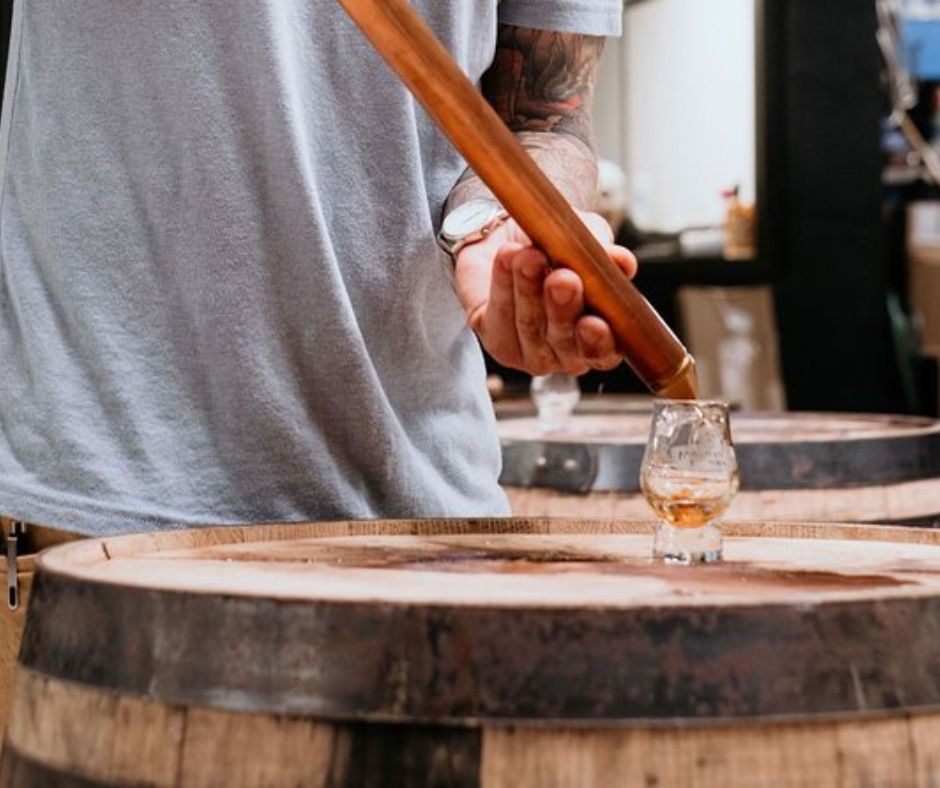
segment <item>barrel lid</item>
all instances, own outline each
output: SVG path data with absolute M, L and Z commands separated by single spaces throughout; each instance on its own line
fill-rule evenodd
M 652 524 L 637 522 L 486 520 L 469 521 L 421 520 L 366 524 L 346 523 L 226 528 L 92 540 L 49 551 L 39 560 L 42 570 L 83 581 L 174 592 L 292 600 L 500 608 L 581 608 L 630 609 L 657 607 L 755 606 L 933 595 L 940 592 L 940 532 L 911 533 L 905 529 L 839 525 L 840 531 L 809 524 L 741 523 L 726 526 L 725 561 L 705 567 L 664 566 L 650 560 Z M 862 534 L 883 538 L 874 540 L 857 538 Z M 423 534 L 422 524 L 435 531 Z
M 345 523 L 236 528 L 96 540 L 55 548 L 42 556 L 20 660 L 29 671 L 106 689 L 157 698 L 166 703 L 330 718 L 477 724 L 480 720 L 605 725 L 868 714 L 940 707 L 940 532 L 882 527 L 786 524 L 728 525 L 726 565 L 691 569 L 655 567 L 643 560 L 649 547 L 648 526 L 638 523 L 506 519 Z

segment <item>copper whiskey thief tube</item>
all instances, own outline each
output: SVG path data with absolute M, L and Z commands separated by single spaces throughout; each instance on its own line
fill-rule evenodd
M 462 71 L 406 0 L 338 0 L 475 171 L 532 240 L 556 264 L 572 269 L 583 279 L 585 299 L 589 306 L 609 323 L 627 363 L 655 394 L 677 398 L 695 398 L 696 384 L 693 359 L 668 326 L 610 258 L 608 254 Z

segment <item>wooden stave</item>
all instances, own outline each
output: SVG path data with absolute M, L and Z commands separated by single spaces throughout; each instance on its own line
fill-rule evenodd
M 85 788 L 109 785 L 202 786 L 369 786 L 439 787 L 470 788 L 565 788 L 572 785 L 601 788 L 647 788 L 658 784 L 674 788 L 727 788 L 731 786 L 836 786 L 851 788 L 876 785 L 934 786 L 937 778 L 937 758 L 940 753 L 940 715 L 825 723 L 767 723 L 756 726 L 655 729 L 599 729 L 577 730 L 511 727 L 442 728 L 401 725 L 346 724 L 160 706 L 140 699 L 98 697 L 91 700 L 121 708 L 109 717 L 110 729 L 97 736 L 82 705 L 55 703 L 39 692 L 30 726 L 15 726 L 5 745 L 0 786 L 22 786 Z M 36 731 L 52 718 L 56 735 L 36 736 Z M 58 687 L 74 695 L 75 687 Z
M 779 491 L 767 490 L 738 492 L 722 519 L 722 528 L 729 528 L 738 522 L 759 519 L 769 522 L 774 521 L 852 522 L 876 525 L 891 525 L 932 529 L 940 526 L 940 479 L 928 479 L 904 484 L 865 488 Z M 514 516 L 533 517 L 579 517 L 641 519 L 651 516 L 652 511 L 641 493 L 600 493 L 576 494 L 541 488 L 504 487 Z
M 732 423 L 750 418 L 770 420 L 777 416 L 788 420 L 804 417 L 809 420 L 870 419 L 882 420 L 898 429 L 898 434 L 824 441 L 735 442 L 742 490 L 835 489 L 896 484 L 928 478 L 940 478 L 940 422 L 916 417 L 888 416 L 846 416 L 809 413 L 801 414 L 751 414 L 733 414 Z M 646 441 L 616 442 L 605 440 L 542 437 L 533 433 L 532 438 L 501 437 L 503 468 L 499 482 L 506 487 L 535 487 L 580 494 L 605 492 L 638 493 L 640 468 Z
M 766 640 L 765 608 L 716 611 L 707 607 L 679 615 L 675 609 L 624 616 L 623 611 L 591 613 L 567 610 L 526 611 L 528 628 L 521 626 L 516 612 L 485 609 L 442 610 L 434 605 L 383 606 L 331 602 L 316 605 L 316 622 L 309 615 L 314 606 L 278 603 L 126 588 L 69 577 L 55 558 L 67 550 L 77 555 L 118 554 L 138 536 L 65 547 L 41 560 L 34 595 L 35 612 L 27 629 L 20 661 L 25 667 L 47 675 L 179 704 L 214 705 L 235 711 L 306 714 L 328 719 L 476 724 L 482 720 L 535 724 L 643 726 L 735 719 L 822 718 L 858 713 L 857 687 L 844 676 L 847 657 L 862 677 L 888 675 L 897 697 L 867 698 L 868 714 L 892 713 L 900 709 L 928 711 L 940 705 L 940 673 L 923 674 L 923 665 L 940 665 L 940 597 L 885 599 L 874 608 L 865 603 L 829 603 L 776 615 L 795 645 L 791 651 L 777 648 L 757 662 L 738 659 Z M 290 705 L 285 705 L 283 688 L 272 692 L 268 676 L 261 687 L 252 685 L 241 654 L 232 664 L 207 666 L 208 676 L 192 675 L 193 655 L 185 651 L 185 643 L 235 642 L 249 631 L 254 642 L 269 642 L 278 631 L 304 633 L 301 643 L 319 642 L 335 672 L 321 674 L 300 690 L 292 683 Z M 670 688 L 678 677 L 656 673 L 669 651 L 655 648 L 652 639 L 668 625 L 704 653 L 714 652 L 725 637 L 727 653 L 712 666 L 718 673 L 702 673 L 675 702 L 658 695 L 642 705 L 629 692 L 631 678 L 648 687 L 663 679 Z M 124 624 L 144 618 L 178 625 L 186 611 L 194 621 L 187 636 L 154 661 L 113 675 L 112 649 L 131 654 L 152 653 L 152 646 L 129 638 L 147 636 Z M 478 663 L 467 664 L 466 644 L 473 639 L 505 645 L 509 636 L 510 653 L 528 655 L 534 662 L 502 675 L 495 655 L 480 654 Z M 335 652 L 353 611 L 358 626 L 374 629 L 393 649 L 363 665 L 363 644 L 353 637 L 343 654 Z M 694 693 L 733 673 L 738 685 L 753 689 L 747 700 L 720 697 L 703 706 Z M 595 638 L 553 664 L 563 672 L 551 675 L 538 661 L 539 647 L 557 657 L 571 630 Z M 856 538 L 875 538 L 889 534 L 898 541 L 940 544 L 940 534 L 892 529 L 854 529 Z M 823 658 L 831 647 L 821 633 L 846 631 L 869 633 L 834 663 Z M 388 665 L 432 666 L 431 677 L 445 677 L 447 684 L 430 684 L 412 671 L 406 683 L 388 681 Z M 563 666 L 588 662 L 589 690 L 573 702 L 571 679 Z M 226 698 L 202 684 L 217 674 L 237 679 L 238 696 Z M 804 526 L 795 531 L 803 535 L 848 535 L 843 526 Z M 562 697 L 531 697 L 519 687 L 565 687 Z M 564 523 L 510 521 L 511 528 L 564 529 Z M 501 521 L 458 521 L 468 528 L 497 533 Z M 910 644 L 886 668 L 885 656 L 901 636 Z M 467 700 L 467 686 L 482 682 L 484 702 Z M 594 523 L 600 533 L 644 526 Z M 380 522 L 351 529 L 363 533 L 384 528 Z M 884 632 L 881 648 L 874 648 L 871 632 Z M 736 533 L 758 532 L 767 527 L 742 525 Z M 580 521 L 572 525 L 579 533 L 592 526 Z M 547 632 L 561 639 L 546 647 Z M 57 636 L 70 646 L 72 653 L 55 643 Z M 622 657 L 632 650 L 639 653 L 632 662 Z M 336 533 L 327 526 L 317 526 L 318 533 Z M 310 657 L 301 652 L 295 670 Z M 434 637 L 439 632 L 450 633 L 450 640 Z M 71 594 L 72 608 L 60 603 Z M 417 520 L 413 531 L 429 527 Z M 354 663 L 354 676 L 342 671 Z M 899 619 L 906 628 L 888 626 Z

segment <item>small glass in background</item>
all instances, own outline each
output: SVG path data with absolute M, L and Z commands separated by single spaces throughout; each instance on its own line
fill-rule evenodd
M 659 517 L 654 538 L 653 557 L 666 563 L 687 565 L 720 561 L 722 554 L 722 537 L 715 521 L 726 511 L 739 487 L 738 472 L 731 434 L 727 403 L 715 401 L 677 400 L 654 401 L 651 429 L 641 468 L 641 488 L 647 501 Z
M 532 377 L 530 392 L 536 408 L 539 428 L 544 433 L 558 432 L 564 429 L 580 399 L 581 393 L 577 378 L 564 373 L 553 373 L 548 375 Z

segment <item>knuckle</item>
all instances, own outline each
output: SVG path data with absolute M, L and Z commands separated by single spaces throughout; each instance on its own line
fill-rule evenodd
M 538 376 L 548 374 L 548 370 L 544 366 L 537 362 L 534 361 L 526 364 L 526 371 L 530 374 L 534 376 Z
M 560 356 L 574 356 L 578 355 L 577 345 L 573 333 L 563 333 L 555 331 L 549 331 L 548 338 L 549 343 L 554 351 Z
M 517 300 L 520 300 L 533 309 L 541 308 L 541 304 L 543 288 L 541 282 L 528 280 L 521 278 L 517 278 L 515 282 L 515 293 Z
M 576 328 L 575 321 L 571 320 L 548 319 L 547 324 L 547 333 L 561 342 L 574 343 L 576 340 Z
M 589 363 L 593 364 L 600 359 L 603 355 L 597 347 L 592 345 L 585 345 L 582 352 L 584 357 Z
M 593 361 L 592 365 L 596 370 L 607 371 L 615 368 L 621 363 L 621 358 L 618 356 L 605 355 Z
M 517 366 L 520 362 L 520 354 L 518 345 L 513 338 L 511 339 L 502 334 L 493 333 L 488 335 L 480 335 L 480 339 L 488 354 L 499 363 L 508 366 Z
M 518 333 L 523 337 L 527 339 L 540 339 L 544 334 L 545 327 L 543 318 L 538 315 L 523 315 L 517 317 L 516 322 Z
M 615 355 L 612 343 L 607 339 L 603 339 L 596 343 L 587 343 L 584 348 L 584 355 L 589 358 L 596 361 L 601 361 L 609 358 L 613 355 Z
M 513 307 L 511 303 L 497 303 L 490 306 L 494 319 L 499 322 L 511 324 L 515 320 Z
M 569 367 L 578 366 L 583 366 L 585 362 L 575 346 L 566 346 L 552 345 L 556 357 L 563 371 L 570 372 Z
M 588 365 L 582 362 L 574 361 L 567 361 L 563 366 L 563 371 L 567 374 L 575 376 L 580 376 L 587 372 L 590 368 Z
M 556 361 L 544 355 L 538 355 L 529 363 L 530 371 L 535 375 L 544 375 L 549 374 L 558 370 L 558 366 Z
M 512 354 L 509 347 L 504 343 L 500 342 L 490 342 L 487 347 L 487 351 L 494 359 L 500 363 L 505 363 L 510 360 L 511 360 Z

